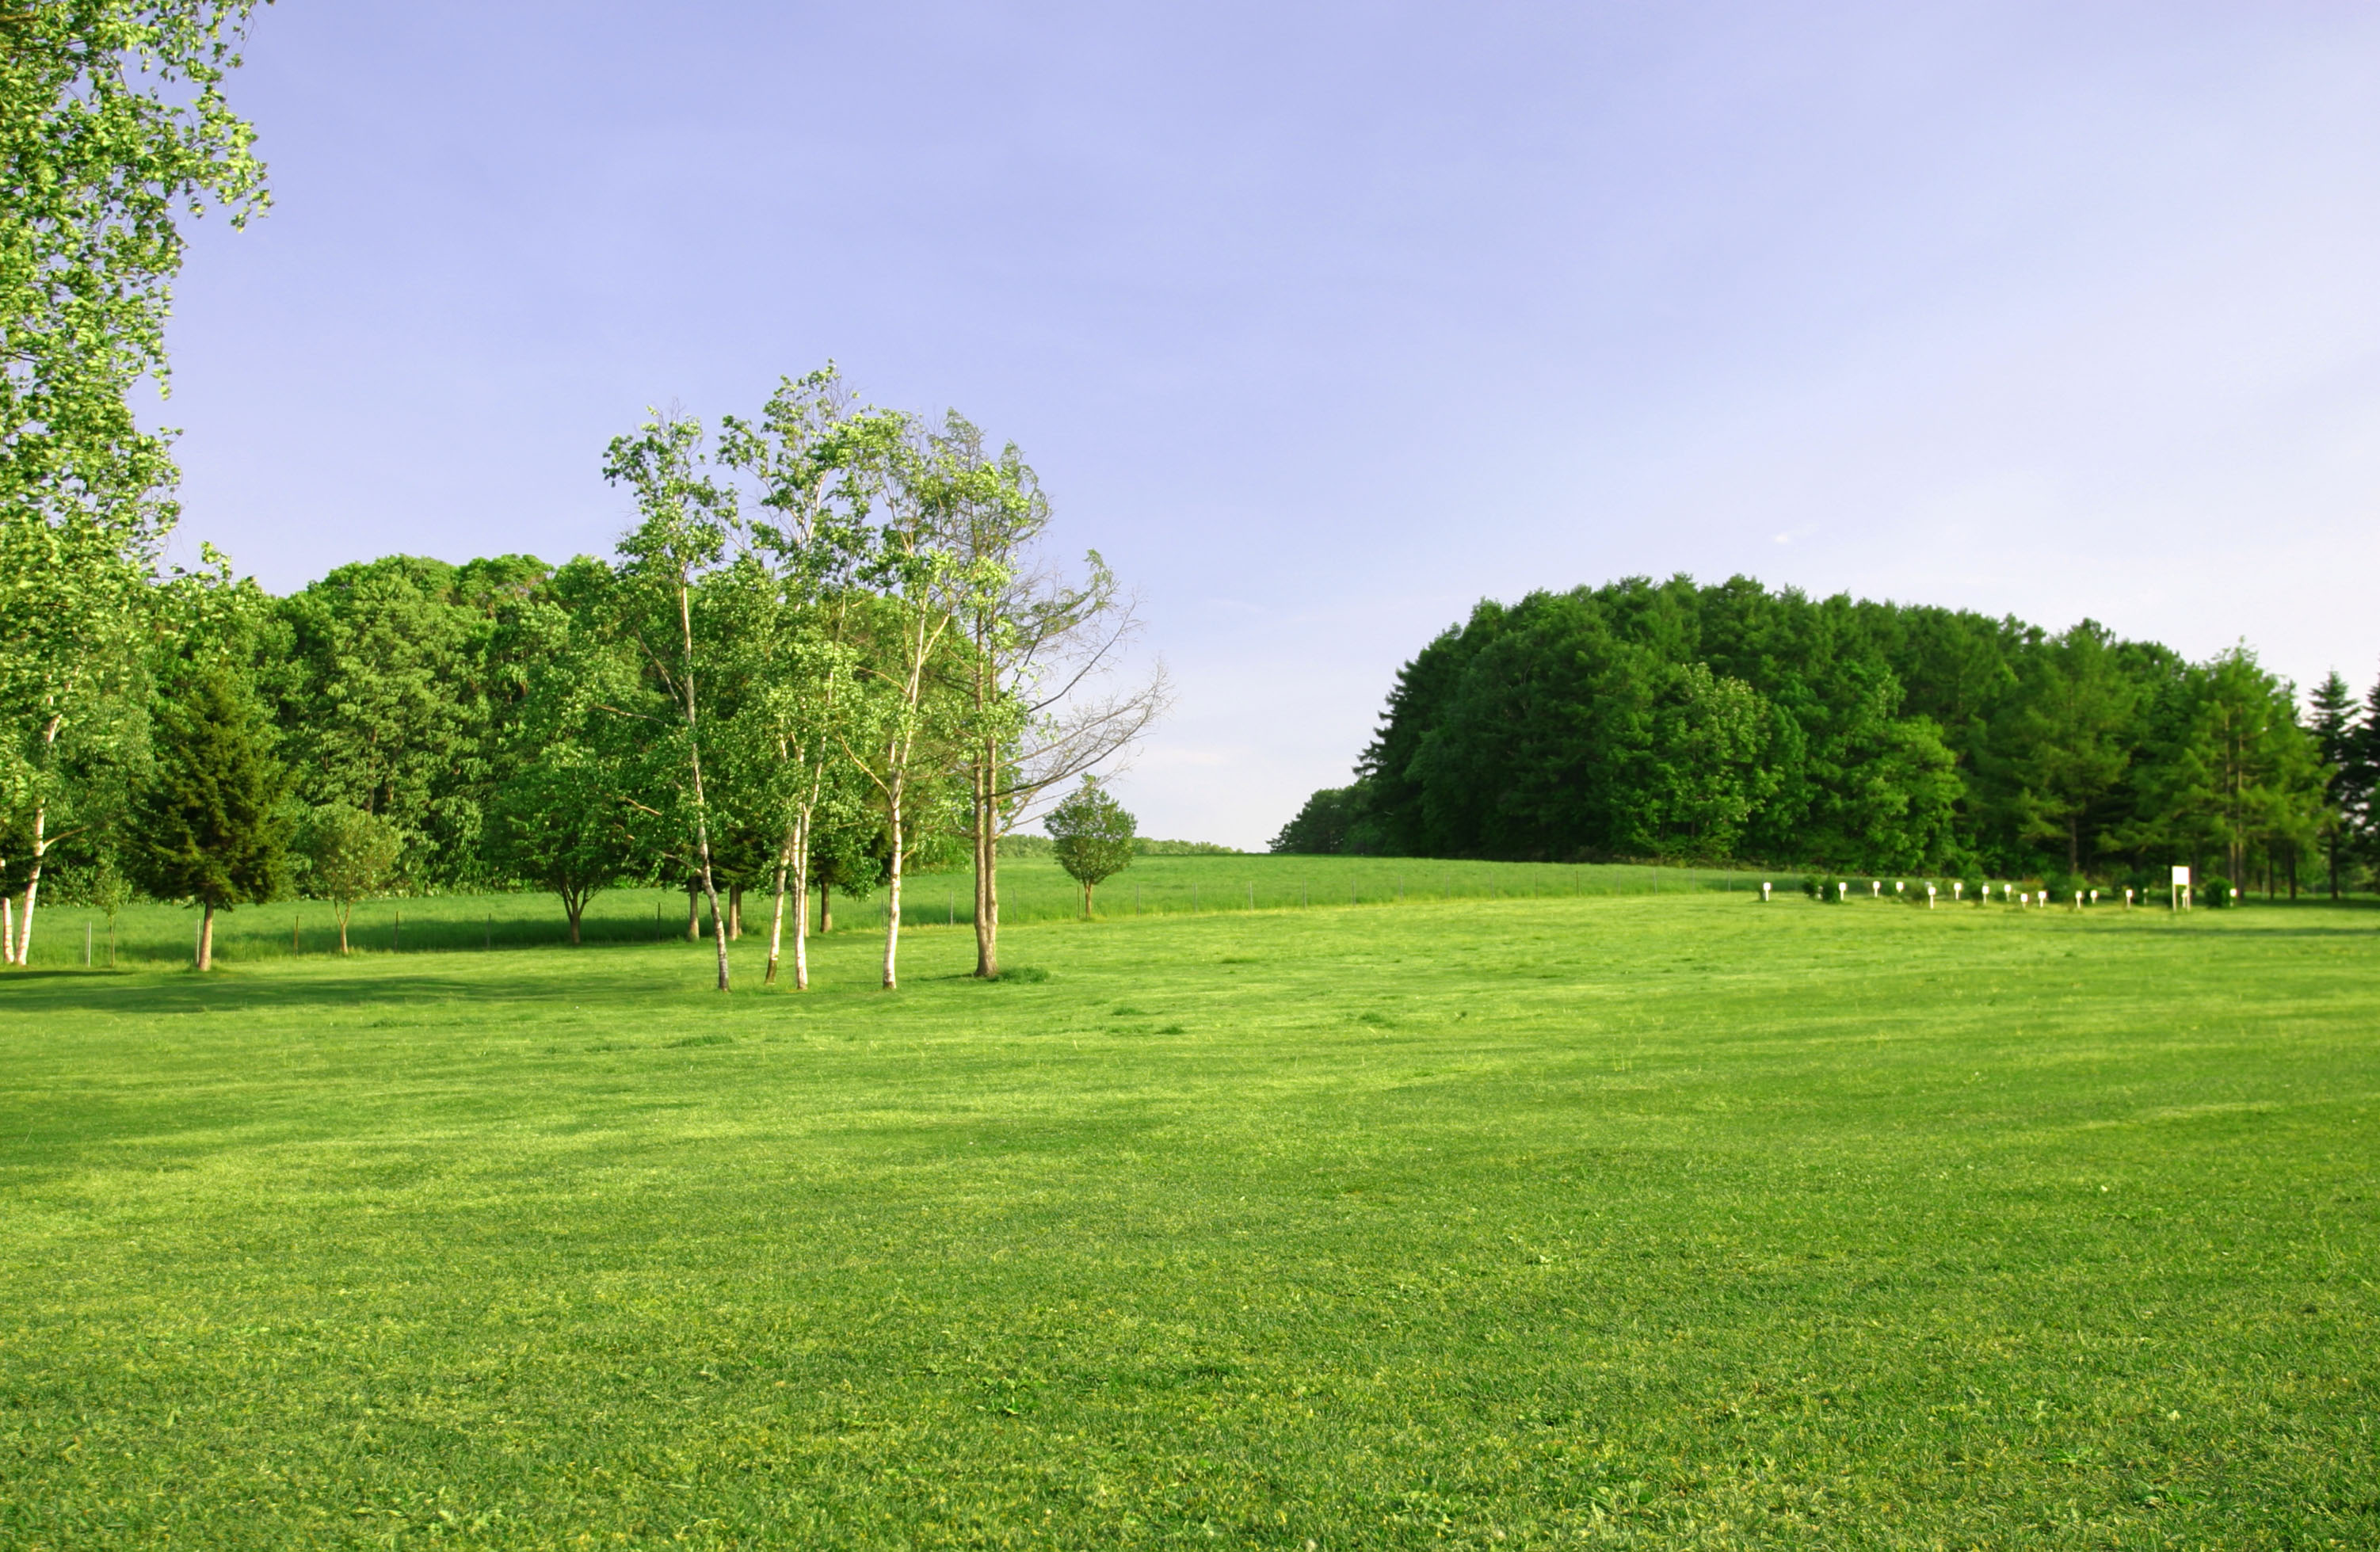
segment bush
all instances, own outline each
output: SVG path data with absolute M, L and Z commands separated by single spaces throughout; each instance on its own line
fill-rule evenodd
M 2218 876 L 2206 879 L 2198 892 L 2200 903 L 2211 908 L 2224 908 L 2236 903 L 2236 893 L 2228 880 Z

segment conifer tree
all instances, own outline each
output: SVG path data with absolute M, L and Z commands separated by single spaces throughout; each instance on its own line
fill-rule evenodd
M 159 898 L 195 900 L 204 910 L 196 956 L 200 971 L 211 970 L 214 913 L 272 899 L 280 891 L 285 873 L 288 823 L 281 810 L 288 776 L 273 751 L 276 736 L 252 698 L 225 668 L 187 670 L 155 710 L 153 723 L 154 771 L 135 803 L 128 851 L 141 886 Z
M 2370 794 L 2370 770 L 2366 757 L 2362 709 L 2341 675 L 2335 669 L 2311 695 L 2312 728 L 2320 758 L 2327 772 L 2322 835 L 2326 853 L 2330 896 L 2337 900 L 2341 890 L 2341 853 L 2344 844 L 2352 839 L 2354 823 Z

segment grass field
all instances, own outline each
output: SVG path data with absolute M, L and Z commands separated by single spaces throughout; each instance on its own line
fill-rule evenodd
M 0 984 L 0 1546 L 237 1546 L 2368 1547 L 2380 1540 L 2380 912 L 2313 906 L 2192 915 L 1911 909 L 1671 892 L 1057 922 L 1011 932 L 1012 981 L 970 982 L 965 931 L 919 932 L 902 993 L 869 990 L 868 934 L 827 940 L 816 994 L 708 994 L 708 946 L 677 942 L 248 960 L 221 972 L 29 970 Z

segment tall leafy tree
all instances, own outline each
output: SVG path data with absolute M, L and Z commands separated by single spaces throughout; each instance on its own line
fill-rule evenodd
M 241 224 L 266 199 L 249 127 L 231 112 L 222 92 L 250 7 L 243 0 L 63 0 L 0 8 L 0 832 L 12 832 L 28 858 L 26 889 L 8 958 L 27 952 L 41 870 L 72 763 L 60 746 L 71 728 L 141 694 L 128 673 L 145 581 L 174 517 L 169 436 L 140 426 L 129 395 L 140 380 L 168 381 L 163 334 L 185 246 L 177 220 L 216 205 Z
M 735 507 L 734 491 L 711 478 L 701 423 L 682 416 L 658 414 L 636 434 L 613 439 L 606 456 L 605 479 L 630 486 L 638 502 L 640 522 L 620 543 L 625 625 L 666 696 L 678 728 L 697 875 L 714 922 L 722 921 L 711 846 L 710 803 L 704 783 L 700 683 L 693 606 L 697 583 L 722 559 Z M 717 990 L 729 991 L 731 983 L 726 933 L 715 932 Z
M 900 418 L 856 406 L 831 364 L 800 379 L 784 379 L 755 421 L 729 418 L 722 426 L 721 460 L 754 482 L 753 515 L 738 528 L 743 554 L 716 582 L 725 617 L 723 633 L 738 691 L 730 733 L 745 807 L 771 845 L 773 898 L 764 982 L 777 979 L 791 900 L 794 987 L 808 988 L 808 895 L 813 870 L 809 853 L 822 823 L 850 819 L 856 771 L 844 754 L 865 706 L 859 687 L 853 572 L 865 552 L 867 518 L 891 448 L 903 431 Z
M 288 775 L 273 751 L 275 731 L 250 690 L 225 666 L 188 667 L 170 683 L 154 713 L 154 771 L 138 798 L 132 818 L 131 856 L 139 881 L 153 896 L 196 901 L 203 912 L 197 950 L 198 969 L 210 970 L 215 913 L 276 897 L 285 880 L 289 823 L 285 808 Z
M 1050 510 L 1037 476 L 1012 443 L 994 455 L 978 428 L 953 414 L 937 436 L 947 479 L 947 527 L 964 585 L 953 591 L 959 649 L 941 659 L 963 723 L 956 748 L 968 791 L 965 832 L 971 843 L 978 976 L 999 975 L 999 840 L 1055 797 L 1063 784 L 1120 756 L 1162 711 L 1170 697 L 1161 664 L 1145 681 L 1119 687 L 1114 677 L 1124 650 L 1138 632 L 1133 608 L 1098 552 L 1087 554 L 1081 576 L 1070 577 L 1039 551 Z

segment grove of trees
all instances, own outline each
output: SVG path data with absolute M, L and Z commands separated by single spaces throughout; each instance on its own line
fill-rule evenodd
M 2089 620 L 2057 635 L 2010 618 L 1768 589 L 1745 577 L 1702 587 L 1681 576 L 1484 603 L 1405 664 L 1350 785 L 1317 792 L 1273 842 L 1274 850 L 1502 858 L 1739 860 L 1877 871 L 1958 871 L 2119 882 L 2182 862 L 2242 888 L 2349 887 L 2374 863 L 2373 770 L 2380 765 L 2380 725 L 2335 673 L 2305 706 L 2242 645 L 2195 664 L 2156 643 L 2125 641 Z

